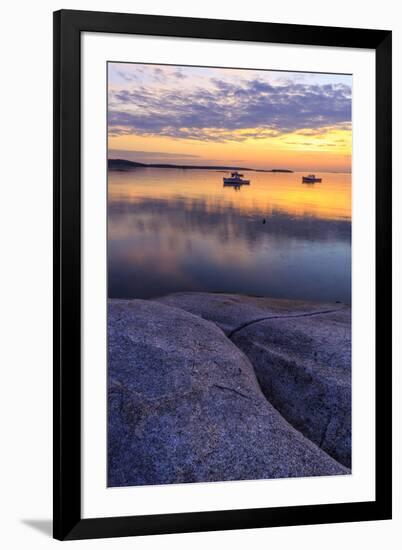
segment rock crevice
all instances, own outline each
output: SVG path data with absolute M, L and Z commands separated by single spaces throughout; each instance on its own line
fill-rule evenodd
M 126 486 L 173 483 L 237 480 L 348 474 L 350 470 L 335 460 L 293 426 L 264 395 L 254 367 L 240 347 L 229 339 L 216 324 L 179 307 L 148 300 L 109 300 L 108 331 L 108 486 Z
M 260 386 L 266 398 L 292 426 L 341 463 L 350 468 L 352 459 L 351 452 L 351 314 L 350 307 L 345 305 L 325 304 L 234 295 L 189 292 L 173 294 L 157 300 L 163 303 L 185 310 L 213 322 L 222 329 L 234 344 L 243 351 L 252 364 Z
M 331 313 L 333 313 L 340 310 L 341 308 L 333 309 L 318 311 L 313 311 L 292 315 L 284 315 L 268 316 L 254 319 L 242 324 L 229 332 L 228 335 L 229 338 L 232 338 L 236 333 L 253 324 L 268 320 L 283 319 L 289 319 L 302 317 L 306 317 Z

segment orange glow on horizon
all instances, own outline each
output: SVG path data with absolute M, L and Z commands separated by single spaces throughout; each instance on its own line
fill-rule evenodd
M 128 151 L 140 151 L 152 153 L 162 152 L 174 155 L 178 157 L 190 155 L 188 160 L 181 164 L 214 164 L 239 165 L 247 167 L 264 169 L 281 168 L 295 170 L 305 170 L 351 172 L 352 131 L 348 128 L 342 129 L 329 127 L 318 133 L 314 133 L 310 130 L 298 131 L 278 136 L 269 136 L 258 139 L 254 138 L 246 138 L 242 141 L 199 141 L 191 139 L 179 139 L 163 136 L 139 136 L 135 135 L 109 136 L 109 151 L 117 150 Z M 238 138 L 247 134 L 247 128 L 238 132 Z M 164 160 L 168 163 L 175 161 Z
M 149 163 L 225 165 L 265 169 L 281 168 L 290 170 L 351 172 L 352 140 L 351 108 L 352 102 L 352 75 L 345 75 L 205 67 L 195 67 L 118 63 L 108 64 L 108 148 L 111 156 L 115 150 L 124 153 L 119 157 Z

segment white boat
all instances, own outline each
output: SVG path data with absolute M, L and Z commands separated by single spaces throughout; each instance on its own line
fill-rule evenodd
M 307 176 L 303 176 L 302 178 L 302 182 L 305 183 L 310 183 L 321 182 L 322 180 L 322 178 L 318 178 L 314 175 L 316 174 L 310 174 Z
M 243 175 L 236 171 L 232 172 L 231 173 L 231 177 L 224 177 L 223 179 L 224 185 L 232 185 L 237 186 L 242 185 L 246 185 L 250 184 L 250 180 L 243 179 Z

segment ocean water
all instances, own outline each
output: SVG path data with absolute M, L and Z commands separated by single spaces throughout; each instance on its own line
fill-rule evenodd
M 127 171 L 109 171 L 108 182 L 108 290 L 110 298 L 149 298 L 179 291 L 210 291 L 310 300 L 351 302 L 351 174 L 317 173 L 323 183 L 302 184 L 302 173 L 280 173 L 244 172 L 244 177 L 251 180 L 250 185 L 237 189 L 223 186 L 223 172 L 208 170 L 139 168 Z

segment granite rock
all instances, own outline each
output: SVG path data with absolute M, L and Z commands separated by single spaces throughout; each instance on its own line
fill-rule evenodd
M 248 357 L 253 365 L 262 390 L 269 401 L 292 425 L 338 461 L 351 468 L 351 370 L 350 311 L 342 311 L 306 317 L 266 320 L 250 325 L 234 334 L 232 340 Z
M 263 393 L 271 404 L 298 430 L 342 464 L 351 467 L 351 314 L 349 306 L 336 303 L 317 303 L 222 294 L 188 292 L 169 295 L 157 300 L 162 303 L 181 308 L 214 322 L 223 329 L 236 346 L 246 354 L 253 366 Z
M 290 425 L 267 400 L 261 390 L 252 365 L 244 353 L 233 344 L 215 324 L 180 309 L 156 302 L 139 300 L 109 300 L 108 435 L 108 486 L 117 486 L 293 477 L 346 474 L 350 472 Z
M 182 309 L 215 323 L 228 335 L 249 323 L 255 322 L 270 317 L 309 314 L 313 312 L 330 311 L 344 307 L 338 304 L 330 303 L 318 303 L 295 300 L 291 300 L 222 293 L 190 292 L 178 292 L 154 299 L 161 303 Z

